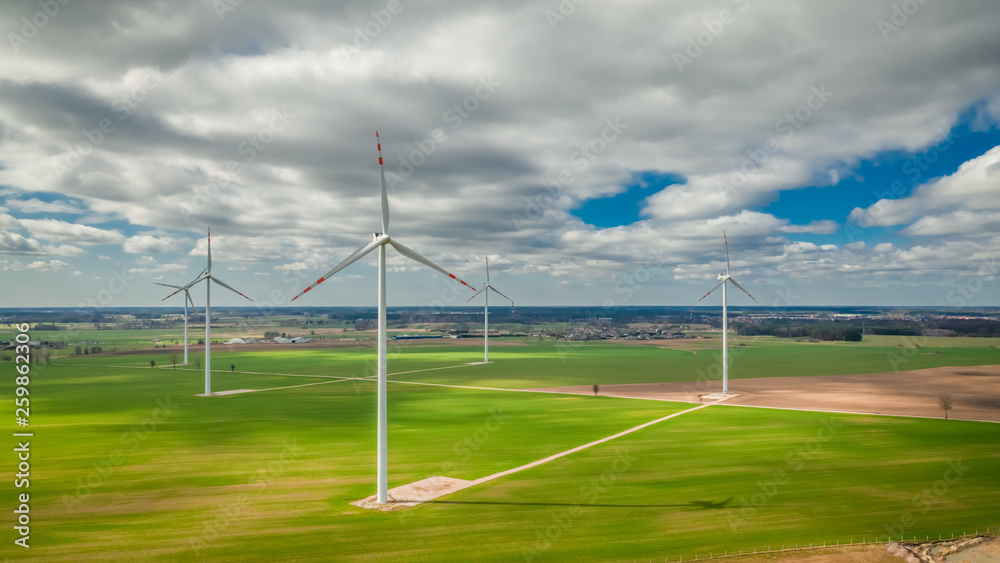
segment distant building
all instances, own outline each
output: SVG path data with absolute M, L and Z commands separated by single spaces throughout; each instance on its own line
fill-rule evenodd
M 241 338 L 232 338 L 226 343 L 229 344 L 245 344 L 248 342 L 247 341 Z

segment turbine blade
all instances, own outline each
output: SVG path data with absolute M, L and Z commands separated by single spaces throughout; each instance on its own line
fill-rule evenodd
M 167 287 L 169 287 L 177 289 L 182 289 L 182 286 L 167 284 L 156 282 L 154 282 L 155 285 L 159 285 Z
M 474 299 L 480 294 L 484 291 L 486 291 L 486 287 L 484 287 L 484 288 L 478 291 L 471 297 L 467 300 L 467 303 Z
M 212 263 L 211 251 L 211 247 L 210 226 L 208 229 L 208 236 L 207 245 L 208 255 L 206 272 L 210 274 Z
M 360 248 L 347 258 L 293 298 L 292 302 L 338 272 L 359 259 L 381 244 L 383 244 L 383 239 L 380 237 L 375 239 L 371 242 Z
M 178 288 L 178 289 L 161 300 L 162 301 L 166 300 L 180 292 L 188 289 L 194 285 L 205 279 L 205 277 L 200 277 L 195 280 L 184 286 Z M 176 287 L 175 285 L 171 287 Z
M 175 295 L 181 291 L 181 289 L 177 289 L 179 290 L 175 291 L 164 298 L 160 300 L 163 301 L 164 301 Z
M 223 287 L 228 289 L 234 292 L 252 302 L 253 300 L 230 286 L 226 284 L 217 278 L 213 276 L 210 279 Z
M 387 191 L 383 165 L 383 160 L 379 135 L 376 130 L 378 153 L 379 172 L 382 215 L 382 233 L 385 234 L 388 232 L 389 216 L 389 209 L 387 197 Z
M 489 289 L 511 302 L 513 306 L 513 301 L 508 297 L 494 288 L 493 286 L 487 286 L 488 288 Z
M 189 292 L 185 291 L 186 300 L 189 302 L 193 312 L 194 311 L 196 310 L 195 306 Z
M 748 295 L 755 303 L 757 302 L 755 298 L 745 289 L 742 286 L 737 283 L 735 279 L 729 278 L 730 281 L 738 288 Z
M 728 247 L 728 243 L 726 235 L 724 230 L 724 239 L 726 254 L 727 265 L 727 269 L 726 271 L 727 277 L 730 273 L 730 263 Z
M 190 288 L 200 282 L 206 279 L 208 279 L 209 275 L 203 275 L 191 282 L 181 288 L 182 290 L 186 290 Z
M 487 286 L 490 282 L 489 268 L 488 259 L 488 254 L 485 256 L 486 264 Z
M 725 281 L 726 280 L 722 280 L 700 299 L 698 300 L 700 301 L 704 299 L 721 286 Z
M 415 261 L 419 262 L 440 272 L 468 287 L 475 292 L 475 288 L 464 281 L 458 278 L 453 274 L 449 272 L 425 258 L 411 249 L 394 240 L 390 240 L 389 244 L 393 246 L 396 250 L 405 256 Z

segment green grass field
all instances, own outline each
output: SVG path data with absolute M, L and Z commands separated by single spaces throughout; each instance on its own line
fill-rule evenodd
M 696 381 L 702 374 L 712 380 L 721 380 L 721 353 L 711 341 L 694 342 L 693 346 L 709 346 L 695 350 L 665 348 L 649 345 L 627 345 L 609 342 L 572 342 L 548 340 L 540 343 L 536 341 L 512 341 L 508 344 L 491 346 L 490 355 L 493 364 L 468 368 L 408 373 L 396 378 L 411 381 L 506 388 L 510 389 L 553 386 L 676 381 Z M 919 348 L 899 347 L 905 340 L 897 337 L 886 346 L 873 343 L 812 343 L 773 339 L 747 339 L 745 347 L 731 347 L 730 378 L 745 378 L 873 373 L 947 366 L 1000 364 L 1000 339 L 927 339 Z M 349 377 L 372 375 L 375 347 L 337 348 L 303 351 L 288 346 L 266 351 L 244 351 L 237 345 L 215 345 L 213 349 L 213 369 L 226 369 L 233 364 L 241 371 L 296 373 Z M 481 345 L 456 346 L 445 340 L 390 343 L 390 374 L 483 360 Z M 102 364 L 148 366 L 150 358 L 162 366 L 169 363 L 168 353 L 136 356 L 98 356 L 87 361 Z
M 32 559 L 303 560 L 533 561 L 651 559 L 799 543 L 849 541 L 897 532 L 932 536 L 1000 525 L 1000 506 L 995 501 L 1000 473 L 1000 424 L 785 411 L 723 406 L 710 406 L 540 466 L 400 512 L 376 513 L 347 504 L 374 492 L 375 390 L 372 381 L 350 381 L 214 398 L 194 397 L 203 390 L 203 373 L 192 369 L 149 368 L 149 360 L 166 363 L 165 354 L 74 357 L 32 367 Z M 390 384 L 390 488 L 434 475 L 473 479 L 512 468 L 690 407 L 680 403 Z M 573 384 L 692 380 L 712 363 L 712 353 L 639 346 L 543 342 L 491 347 L 492 364 L 404 374 L 395 379 L 510 388 Z M 730 372 L 737 377 L 890 371 L 886 355 L 900 348 L 748 340 Z M 251 351 L 213 346 L 213 367 L 258 372 L 358 377 L 372 373 L 373 348 Z M 389 373 L 446 367 L 481 360 L 482 348 L 421 343 L 393 348 Z M 902 368 L 1000 363 L 995 343 L 983 340 L 952 347 L 925 341 Z M 213 389 L 269 388 L 324 381 L 319 378 L 213 372 Z M 6 557 L 24 556 L 5 547 Z M 12 378 L 12 364 L 0 366 Z

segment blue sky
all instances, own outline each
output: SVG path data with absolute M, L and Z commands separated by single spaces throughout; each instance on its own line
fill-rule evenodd
M 376 20 L 368 3 L 309 6 L 244 5 L 218 13 L 209 2 L 178 1 L 136 5 L 86 4 L 62 12 L 30 38 L 16 39 L 35 5 L 0 7 L 10 51 L 0 72 L 0 247 L 4 306 L 155 305 L 164 294 L 153 282 L 188 282 L 204 267 L 207 229 L 212 227 L 214 274 L 263 303 L 280 306 L 380 231 L 374 130 L 380 130 L 390 192 L 391 235 L 476 286 L 484 282 L 483 255 L 489 253 L 495 285 L 523 305 L 690 305 L 709 288 L 724 265 L 723 229 L 728 234 L 736 277 L 765 305 L 998 305 L 997 258 L 1000 248 L 1000 51 L 995 8 L 988 0 L 925 5 L 888 36 L 878 22 L 892 16 L 892 1 L 819 5 L 676 1 L 610 6 L 588 3 L 559 19 L 559 2 L 442 6 L 405 3 L 389 22 Z M 390 252 L 390 305 L 445 307 L 466 301 L 446 277 Z M 362 306 L 374 304 L 372 256 L 341 272 L 296 304 Z M 722 9 L 734 11 L 733 23 L 709 27 Z M 237 295 L 213 293 L 219 304 L 240 304 Z

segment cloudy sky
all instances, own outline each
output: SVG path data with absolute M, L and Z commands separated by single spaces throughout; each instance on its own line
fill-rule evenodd
M 808 3 L 777 0 L 456 2 L 259 2 L 247 0 L 6 2 L 0 9 L 0 28 L 7 38 L 0 73 L 0 306 L 156 305 L 165 294 L 154 282 L 187 283 L 205 267 L 208 227 L 212 227 L 213 274 L 260 302 L 280 306 L 380 231 L 375 130 L 382 136 L 394 237 L 477 286 L 484 281 L 483 254 L 489 253 L 493 284 L 523 305 L 694 305 L 725 267 L 723 229 L 729 237 L 733 275 L 764 305 L 999 305 L 1000 295 L 1000 10 L 994 0 L 859 0 Z M 389 304 L 417 306 L 464 303 L 444 276 L 389 251 Z M 295 303 L 309 305 L 375 305 L 376 263 L 372 254 Z M 215 304 L 239 305 L 240 297 L 216 290 Z

